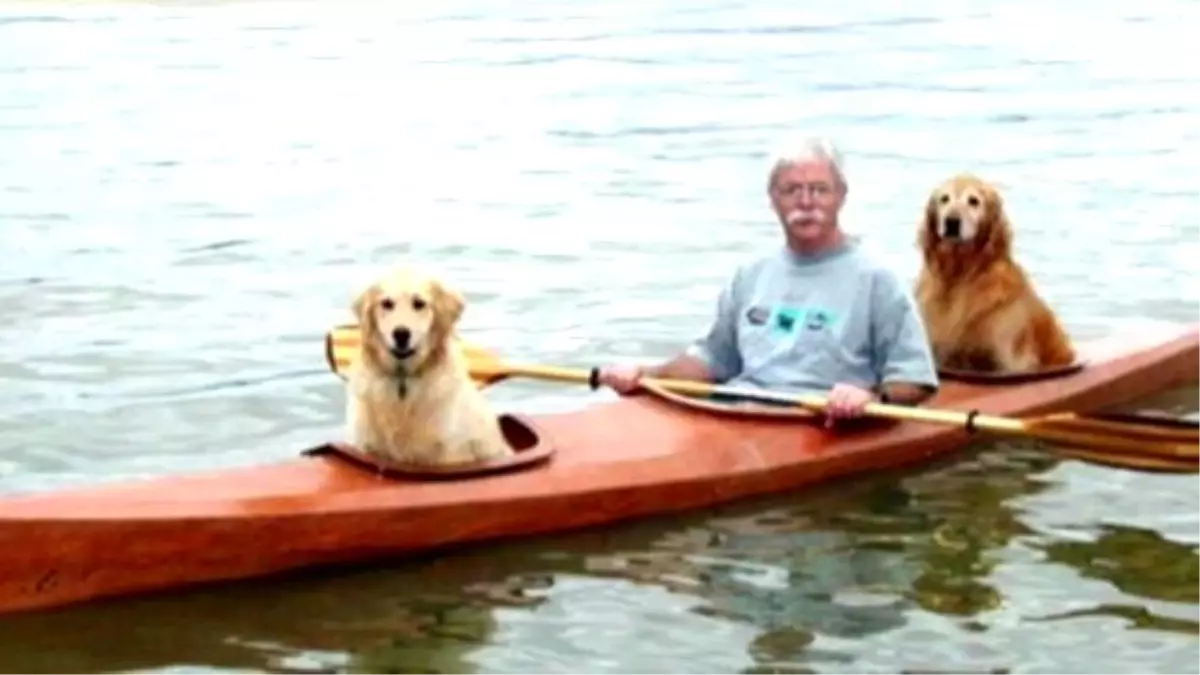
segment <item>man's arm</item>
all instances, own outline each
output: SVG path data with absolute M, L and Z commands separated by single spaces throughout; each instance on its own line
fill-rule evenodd
M 903 382 L 891 382 L 882 384 L 878 393 L 881 401 L 901 405 L 918 405 L 932 396 L 937 390 L 926 385 L 919 385 Z
M 935 362 L 924 323 L 912 293 L 900 281 L 898 276 L 889 272 L 876 277 L 872 301 L 873 315 L 873 351 L 880 384 L 877 392 L 883 401 L 904 405 L 917 405 L 934 396 L 940 385 Z
M 667 361 L 657 365 L 642 367 L 642 376 L 652 378 L 689 380 L 704 382 L 716 382 L 705 360 L 685 352 Z
M 709 382 L 721 382 L 732 378 L 741 371 L 742 363 L 737 342 L 737 315 L 736 288 L 740 274 L 736 274 L 722 290 L 718 298 L 714 320 L 707 334 L 695 341 L 681 354 L 664 363 L 642 369 L 646 377 L 682 379 Z

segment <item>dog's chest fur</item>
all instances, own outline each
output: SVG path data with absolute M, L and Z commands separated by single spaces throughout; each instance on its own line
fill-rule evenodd
M 453 381 L 442 378 L 411 378 L 406 381 L 402 397 L 398 379 L 355 371 L 350 374 L 347 385 L 347 408 L 348 436 L 356 447 L 385 461 L 435 465 L 484 457 L 495 453 L 490 447 L 498 442 L 498 430 L 494 438 L 471 438 L 460 432 L 473 426 L 465 417 L 473 410 L 456 393 Z
M 398 379 L 392 378 L 374 378 L 358 374 L 349 379 L 347 392 L 349 436 L 360 449 L 387 459 L 410 461 L 426 455 L 432 456 L 438 452 L 437 444 L 441 422 L 439 418 L 442 412 L 436 406 L 422 405 L 426 392 L 419 391 L 424 384 L 418 381 L 406 381 L 402 398 Z
M 917 284 L 916 298 L 929 335 L 935 359 L 940 366 L 979 371 L 993 371 L 1015 363 L 1017 358 L 1013 353 L 1018 341 L 1018 335 L 1029 319 L 1028 307 L 1021 300 L 1020 286 L 1024 279 L 1020 269 L 1008 264 L 999 263 L 971 279 L 942 278 L 925 270 Z

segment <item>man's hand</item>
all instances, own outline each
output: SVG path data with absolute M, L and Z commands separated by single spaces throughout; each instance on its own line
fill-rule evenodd
M 825 410 L 827 428 L 832 428 L 838 419 L 853 419 L 861 416 L 867 404 L 875 401 L 875 395 L 870 391 L 853 385 L 839 383 L 832 388 L 827 396 L 828 404 Z
M 684 353 L 660 365 L 652 366 L 626 365 L 613 365 L 601 367 L 599 373 L 599 382 L 604 385 L 623 395 L 631 393 L 639 387 L 641 378 L 661 378 L 708 382 L 712 382 L 712 376 L 706 364 L 697 358 Z
M 637 365 L 615 365 L 600 368 L 598 382 L 609 387 L 618 393 L 624 395 L 634 391 L 638 386 L 639 380 L 644 374 L 644 369 Z

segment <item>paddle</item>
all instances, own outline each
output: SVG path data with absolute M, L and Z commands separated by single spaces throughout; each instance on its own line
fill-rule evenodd
M 946 425 L 996 434 L 1022 437 L 1075 446 L 1068 454 L 1108 464 L 1147 469 L 1196 472 L 1199 437 L 1196 427 L 1176 422 L 1159 424 L 1141 419 L 1135 423 L 1124 423 L 1106 419 L 1096 420 L 1072 414 L 1060 414 L 1028 419 L 1010 418 L 976 413 L 872 403 L 864 411 L 867 416 L 906 421 Z M 464 350 L 472 377 L 482 388 L 513 377 L 595 385 L 595 370 L 505 362 L 486 349 L 467 343 Z M 653 379 L 647 383 L 681 394 L 706 397 L 716 395 L 801 407 L 818 411 L 824 408 L 826 400 L 819 396 L 781 394 L 681 380 Z M 326 357 L 331 370 L 341 376 L 354 358 L 359 342 L 357 326 L 338 326 L 326 336 Z

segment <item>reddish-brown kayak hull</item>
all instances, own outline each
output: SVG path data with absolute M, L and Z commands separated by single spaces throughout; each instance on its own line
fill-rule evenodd
M 954 450 L 971 439 L 964 430 L 919 423 L 873 424 L 859 430 L 835 432 L 794 420 L 763 417 L 740 418 L 689 410 L 675 403 L 641 396 L 591 406 L 571 413 L 527 417 L 556 451 L 552 459 L 523 470 L 462 480 L 430 482 L 384 478 L 333 456 L 308 457 L 256 467 L 0 499 L 0 613 L 47 608 L 100 598 L 222 580 L 242 579 L 313 566 L 363 561 L 470 542 L 545 533 L 706 506 L 750 496 L 783 491 L 837 477 L 915 463 Z M 1193 328 L 1151 347 L 1107 344 L 1093 347 L 1088 368 L 1066 377 L 1003 387 L 949 382 L 933 406 L 1006 415 L 1101 408 L 1198 380 L 1198 332 Z

